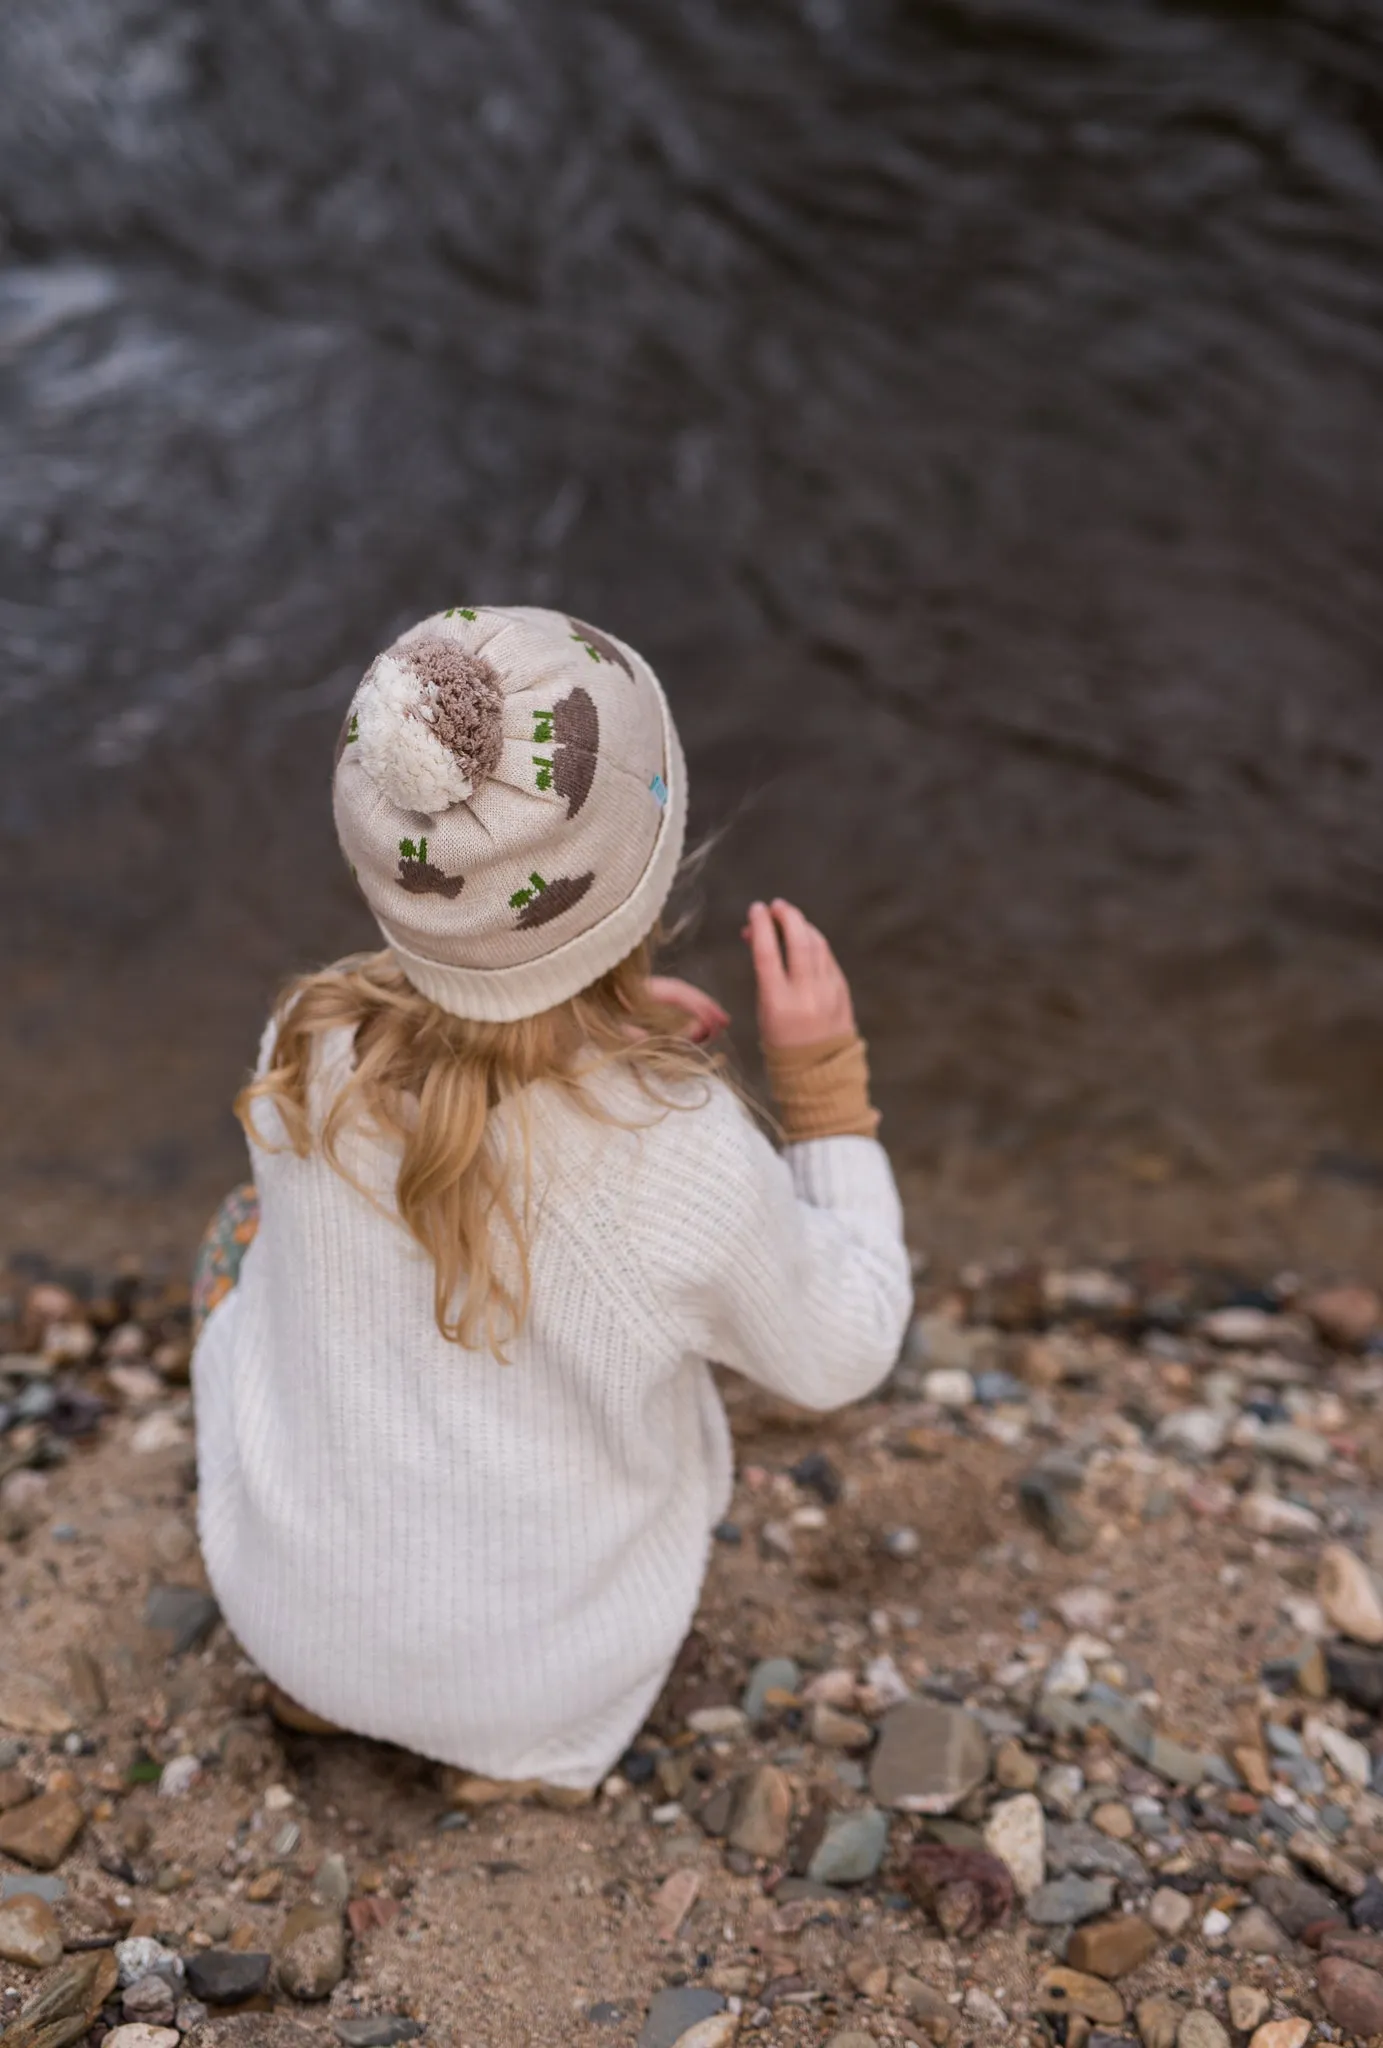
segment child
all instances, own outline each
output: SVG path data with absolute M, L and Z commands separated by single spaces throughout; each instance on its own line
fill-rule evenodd
M 728 1020 L 697 990 L 649 978 L 649 943 L 681 857 L 688 788 L 679 742 L 657 679 L 632 648 L 544 609 L 470 608 L 438 614 L 403 635 L 365 674 L 343 729 L 333 783 L 337 833 L 388 947 L 298 980 L 281 999 L 238 1111 L 250 1137 L 256 1186 L 237 1197 L 202 1261 L 195 1367 L 202 1545 L 228 1623 L 270 1679 L 308 1714 L 515 1787 L 592 1788 L 628 1746 L 658 1694 L 695 1612 L 712 1530 L 730 1499 L 731 1442 L 707 1361 L 723 1362 L 791 1400 L 824 1410 L 867 1394 L 895 1361 L 912 1292 L 895 1185 L 876 1130 L 848 987 L 823 937 L 787 903 L 753 904 L 748 921 L 765 1055 L 787 1144 L 781 1156 L 756 1128 L 702 1042 Z

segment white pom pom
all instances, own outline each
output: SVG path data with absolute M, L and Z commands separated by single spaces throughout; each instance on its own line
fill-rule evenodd
M 435 711 L 416 672 L 387 652 L 377 659 L 365 677 L 356 698 L 357 744 L 356 758 L 387 799 L 406 810 L 435 817 L 470 797 L 476 783 L 453 753 L 429 730 Z

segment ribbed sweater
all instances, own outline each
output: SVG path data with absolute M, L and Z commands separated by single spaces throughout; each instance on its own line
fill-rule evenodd
M 550 1088 L 529 1091 L 534 1197 L 530 1242 L 533 1304 L 507 1363 L 445 1342 L 434 1323 L 432 1265 L 399 1223 L 393 1204 L 397 1152 L 360 1134 L 347 1140 L 348 1163 L 383 1206 L 378 1209 L 321 1156 L 251 1147 L 262 1217 L 236 1286 L 208 1319 L 194 1357 L 202 1548 L 226 1621 L 263 1671 L 303 1706 L 343 1727 L 485 1775 L 582 1787 L 598 1783 L 644 1722 L 695 1614 L 712 1531 L 729 1503 L 733 1465 L 727 1421 L 707 1363 L 714 1360 L 807 1407 L 825 1411 L 870 1392 L 896 1359 L 912 1295 L 897 1193 L 885 1151 L 869 1137 L 830 1137 L 775 1150 L 722 1082 L 682 1090 L 677 1108 L 653 1107 L 625 1075 L 597 1082 L 608 1124 Z M 318 1119 L 349 1068 L 346 1033 L 324 1040 L 310 1101 Z M 260 1104 L 256 1128 L 279 1141 L 278 1112 Z

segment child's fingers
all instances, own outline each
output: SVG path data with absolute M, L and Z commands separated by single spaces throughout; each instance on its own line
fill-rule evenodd
M 762 993 L 769 996 L 778 994 L 786 984 L 786 975 L 775 925 L 767 907 L 761 901 L 750 905 L 748 916 L 748 936 L 757 980 Z
M 775 899 L 772 907 L 773 915 L 783 936 L 787 959 L 788 975 L 795 981 L 801 981 L 813 971 L 817 956 L 812 941 L 818 936 L 801 912 L 796 907 L 782 899 Z

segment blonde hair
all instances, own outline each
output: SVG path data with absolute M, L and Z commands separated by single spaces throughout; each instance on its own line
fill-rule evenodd
M 241 1090 L 233 1108 L 251 1141 L 274 1151 L 254 1124 L 253 1107 L 262 1101 L 276 1108 L 293 1153 L 306 1158 L 317 1144 L 334 1168 L 374 1201 L 340 1159 L 340 1140 L 349 1128 L 361 1129 L 402 1149 L 395 1193 L 398 1219 L 434 1262 L 434 1314 L 441 1335 L 467 1349 L 490 1349 L 499 1359 L 526 1319 L 530 1296 L 528 1244 L 532 1170 L 527 1091 L 539 1081 L 556 1086 L 600 1121 L 614 1121 L 586 1085 L 595 1072 L 619 1066 L 632 1074 L 651 1103 L 665 1110 L 688 1103 L 679 1083 L 715 1073 L 721 1061 L 686 1039 L 683 1013 L 659 1002 L 648 985 L 652 946 L 647 941 L 599 981 L 555 1009 L 512 1023 L 479 1023 L 455 1017 L 421 995 L 406 979 L 389 951 L 354 956 L 289 983 L 275 1007 L 276 1041 L 268 1070 Z M 354 1067 L 314 1137 L 307 1104 L 314 1048 L 325 1033 L 344 1027 L 354 1033 Z M 490 1114 L 504 1104 L 517 1109 L 521 1165 L 496 1141 Z M 508 1237 L 518 1278 L 506 1279 L 496 1242 L 496 1228 Z

